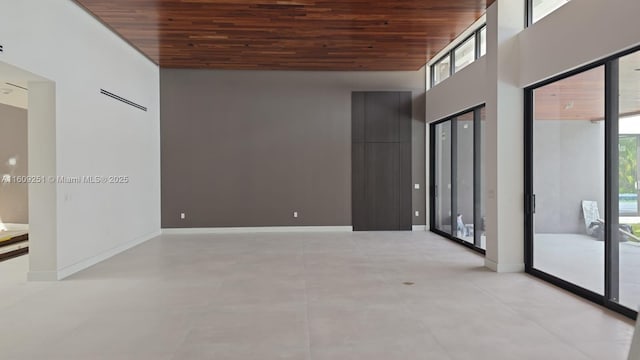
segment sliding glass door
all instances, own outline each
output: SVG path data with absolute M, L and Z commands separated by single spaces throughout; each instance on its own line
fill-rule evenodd
M 472 111 L 461 115 L 452 120 L 456 125 L 457 134 L 456 149 L 456 197 L 456 228 L 455 237 L 470 244 L 474 243 L 474 194 L 474 169 L 473 165 L 474 153 L 474 112 Z
M 533 145 L 533 191 L 535 195 L 534 232 L 534 250 L 533 267 L 600 294 L 604 294 L 604 229 L 599 222 L 605 218 L 605 184 L 604 83 L 604 65 L 541 87 L 534 90 Z
M 634 316 L 640 304 L 640 220 L 639 192 L 640 134 L 640 50 L 608 59 L 526 89 L 525 184 L 526 266 L 528 272 L 629 316 Z
M 640 51 L 619 58 L 618 64 L 618 95 L 619 102 L 617 108 L 619 123 L 618 128 L 619 150 L 618 159 L 619 193 L 618 197 L 619 221 L 619 230 L 616 234 L 617 238 L 618 262 L 617 267 L 619 280 L 616 297 L 611 299 L 624 306 L 636 310 L 640 305 L 640 212 L 638 191 L 640 191 L 639 177 L 640 139 Z
M 431 124 L 431 230 L 480 251 L 484 250 L 484 210 L 482 188 L 484 171 L 482 167 L 484 123 L 484 105 Z
M 476 176 L 480 175 L 475 184 L 476 188 L 474 196 L 475 216 L 475 222 L 477 226 L 475 231 L 477 244 L 478 243 L 481 249 L 486 250 L 485 220 L 486 216 L 486 172 L 484 164 L 486 164 L 485 158 L 486 150 L 486 107 L 483 106 L 480 110 L 480 114 L 479 121 L 475 121 L 475 133 L 479 135 L 480 143 L 476 145 L 475 158 Z
M 451 203 L 451 155 L 452 151 L 451 146 L 451 122 L 444 122 L 438 124 L 433 127 L 432 131 L 435 136 L 432 145 L 434 153 L 438 154 L 434 165 L 436 174 L 435 181 L 432 181 L 434 192 L 433 201 L 435 204 L 435 211 L 432 212 L 435 216 L 432 226 L 439 231 L 452 236 Z

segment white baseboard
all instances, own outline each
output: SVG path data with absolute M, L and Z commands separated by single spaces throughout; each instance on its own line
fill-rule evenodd
M 524 272 L 525 268 L 524 263 L 508 264 L 497 263 L 485 257 L 485 266 L 491 270 L 500 273 L 511 273 Z
M 427 231 L 427 229 L 426 225 L 413 225 L 412 227 L 412 231 L 416 232 L 420 231 L 425 232 L 423 231 Z
M 57 281 L 58 279 L 58 275 L 56 271 L 29 271 L 27 274 L 27 280 L 30 281 Z
M 84 260 L 56 271 L 30 271 L 27 275 L 28 281 L 52 281 L 61 280 L 74 274 L 90 267 L 111 257 L 143 243 L 161 234 L 160 230 L 120 245 Z
M 273 227 L 230 227 L 208 228 L 163 228 L 161 233 L 165 234 L 226 234 L 233 233 L 266 233 L 313 232 L 352 232 L 352 226 L 275 226 Z

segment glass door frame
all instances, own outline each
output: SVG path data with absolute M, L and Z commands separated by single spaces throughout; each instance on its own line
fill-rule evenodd
M 482 124 L 481 111 L 485 108 L 485 104 L 481 104 L 464 110 L 440 120 L 430 123 L 429 140 L 429 159 L 430 201 L 429 205 L 430 221 L 430 231 L 462 245 L 484 255 L 487 252 L 481 248 L 481 221 L 482 216 L 481 211 L 481 193 L 482 189 L 481 178 L 481 149 L 482 144 L 481 129 Z M 474 242 L 470 243 L 455 236 L 457 204 L 457 117 L 472 112 L 473 112 L 473 207 L 474 233 Z M 436 127 L 446 122 L 451 122 L 451 147 L 450 151 L 451 157 L 451 194 L 450 198 L 451 204 L 451 234 L 444 232 L 436 227 L 437 194 L 438 196 L 437 181 L 438 175 L 436 169 L 437 158 L 438 154 L 437 150 Z
M 525 88 L 524 96 L 524 208 L 525 272 L 535 276 L 589 300 L 635 320 L 639 313 L 614 301 L 619 299 L 619 265 L 620 257 L 618 229 L 619 225 L 619 151 L 618 146 L 619 138 L 619 58 L 640 51 L 640 47 L 636 47 L 604 59 L 548 79 Z M 604 65 L 605 99 L 605 166 L 604 170 L 605 182 L 605 236 L 604 296 L 538 269 L 534 268 L 534 240 L 535 236 L 534 221 L 536 202 L 533 183 L 534 177 L 534 90 L 558 81 L 581 73 Z

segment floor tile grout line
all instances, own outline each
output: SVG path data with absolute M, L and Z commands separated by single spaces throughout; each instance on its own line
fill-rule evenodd
M 425 321 L 424 319 L 420 319 L 418 322 L 424 330 L 430 337 L 434 340 L 436 344 L 438 344 L 443 352 L 451 359 L 453 359 L 453 356 L 447 347 L 443 344 L 437 338 L 430 327 Z M 403 309 L 408 316 L 413 315 L 408 305 L 410 305 L 406 300 L 401 294 L 399 290 L 395 290 L 398 296 L 402 305 Z M 393 270 L 398 275 L 397 268 Z
M 565 345 L 576 350 L 581 354 L 590 359 L 595 360 L 600 360 L 595 358 L 589 354 L 584 352 L 580 347 L 568 340 L 563 337 L 563 336 L 552 329 L 550 329 L 541 323 L 537 320 L 531 317 L 526 313 L 517 310 L 507 303 L 502 300 L 497 296 L 493 294 L 487 290 L 483 288 L 478 286 L 472 282 L 472 285 L 476 287 L 486 295 L 487 295 L 495 300 L 511 311 L 514 315 L 525 318 L 529 321 L 534 323 L 544 330 L 554 338 L 558 340 Z
M 285 266 L 286 274 L 297 268 L 296 274 L 302 270 L 302 276 L 293 278 L 297 284 L 291 290 L 297 293 L 296 318 L 298 323 L 304 319 L 305 335 L 299 334 L 295 337 L 299 356 L 310 359 L 321 358 L 326 349 L 322 342 L 323 334 L 322 323 L 317 316 L 316 305 L 323 305 L 324 296 L 345 295 L 351 302 L 346 309 L 357 310 L 377 303 L 384 305 L 381 309 L 402 317 L 408 315 L 408 319 L 398 323 L 399 329 L 412 329 L 413 334 L 433 337 L 433 344 L 422 348 L 442 351 L 441 358 L 455 358 L 461 354 L 438 329 L 439 320 L 448 321 L 452 318 L 446 315 L 439 319 L 438 313 L 448 301 L 457 306 L 457 297 L 450 298 L 448 293 L 432 295 L 433 289 L 451 290 L 453 295 L 477 292 L 478 298 L 476 303 L 487 304 L 489 319 L 496 319 L 496 334 L 507 334 L 511 328 L 502 326 L 512 324 L 511 317 L 519 321 L 531 321 L 531 332 L 549 340 L 557 347 L 551 354 L 568 353 L 578 357 L 593 358 L 588 352 L 595 353 L 601 349 L 610 348 L 621 353 L 627 342 L 628 329 L 602 314 L 596 313 L 585 307 L 577 306 L 579 317 L 558 322 L 547 321 L 555 319 L 552 314 L 574 305 L 580 305 L 567 296 L 558 295 L 558 305 L 554 307 L 555 299 L 553 292 L 547 301 L 547 292 L 535 286 L 535 278 L 529 279 L 518 274 L 502 277 L 493 273 L 486 273 L 468 265 L 477 261 L 457 250 L 457 244 L 441 246 L 435 242 L 441 240 L 426 236 L 414 237 L 401 234 L 365 234 L 351 235 L 301 235 L 294 238 L 283 234 L 265 237 L 255 244 L 236 238 L 221 244 L 222 254 L 230 257 L 244 255 L 248 251 L 257 256 L 247 258 L 266 266 L 273 264 L 270 258 L 281 259 L 293 267 Z M 56 302 L 70 299 L 82 289 L 81 294 L 91 290 L 94 285 L 116 286 L 119 294 L 122 289 L 154 281 L 169 285 L 167 289 L 173 289 L 184 278 L 173 276 L 165 278 L 161 268 L 131 274 L 132 284 L 128 281 L 121 283 L 123 273 L 120 267 L 132 264 L 138 256 L 127 256 L 128 261 L 104 262 L 119 265 L 105 267 L 91 276 L 81 278 L 91 287 L 85 288 L 81 282 L 67 282 L 59 284 L 49 293 L 52 288 L 41 289 L 35 288 L 25 292 L 10 284 L 5 288 L 19 290 L 27 300 L 52 294 L 57 295 Z M 610 324 L 612 340 L 605 340 L 602 345 L 583 346 L 584 352 L 580 349 L 582 337 L 561 337 L 562 331 L 576 325 L 589 327 Z M 165 354 L 175 359 L 192 343 L 188 335 L 198 327 L 198 322 L 188 321 L 182 326 Z M 360 274 L 371 274 L 365 280 L 373 280 L 372 289 L 364 288 L 365 292 L 351 297 L 349 288 L 332 287 L 332 283 L 344 277 L 345 282 L 360 281 Z M 202 249 L 212 247 L 201 241 L 180 252 L 181 264 L 187 266 L 191 261 L 184 261 L 194 254 L 202 254 Z M 194 284 L 214 278 L 221 278 L 216 267 L 196 267 L 199 271 L 194 279 Z M 152 251 L 154 256 L 138 252 L 134 254 L 145 256 L 144 262 L 151 263 L 159 258 L 164 261 L 168 258 L 165 252 Z M 194 309 L 180 307 L 176 314 L 192 319 L 198 316 L 190 316 Z M 335 271 L 326 271 L 334 262 L 348 265 Z M 402 285 L 402 281 L 415 281 L 421 288 Z M 325 280 L 330 291 L 317 293 L 318 288 L 324 288 L 324 282 L 316 279 Z M 148 310 L 151 314 L 170 308 L 163 304 L 158 309 Z M 265 274 L 251 274 L 258 282 L 265 278 Z M 300 295 L 304 296 L 304 318 L 300 306 Z M 207 256 L 199 256 L 195 261 L 213 261 Z M 104 312 L 106 316 L 119 310 L 114 308 Z M 376 292 L 376 287 L 387 288 L 388 292 Z M 70 327 L 72 333 L 78 333 L 77 324 Z M 397 334 L 385 333 L 393 339 L 400 339 Z M 273 274 L 280 274 L 281 270 L 276 264 Z M 268 257 L 265 263 L 260 262 L 262 253 Z M 302 256 L 300 260 L 290 261 L 292 256 Z M 536 311 L 531 311 L 526 305 L 529 301 Z M 314 334 L 311 334 L 311 320 L 314 320 Z M 530 288 L 536 291 L 530 297 L 527 293 Z M 459 329 L 464 326 L 456 323 L 453 329 Z M 86 307 L 80 316 L 86 316 L 85 312 L 91 307 Z M 583 322 L 581 314 L 590 315 Z M 326 272 L 330 277 L 316 276 Z M 436 305 L 434 312 L 429 310 L 432 304 Z M 592 338 L 592 331 L 587 331 L 588 338 Z M 71 316 L 75 316 L 75 311 L 67 311 Z M 470 346 L 479 345 L 471 340 Z M 473 307 L 475 302 L 468 302 L 469 306 Z M 307 348 L 306 355 L 303 349 L 304 344 Z M 343 349 L 347 353 L 354 349 Z M 18 311 L 27 307 L 17 307 Z M 485 306 L 477 306 L 482 311 Z M 226 281 L 233 281 L 231 276 Z M 558 290 L 551 285 L 551 290 Z M 360 260 L 359 265 L 353 263 Z

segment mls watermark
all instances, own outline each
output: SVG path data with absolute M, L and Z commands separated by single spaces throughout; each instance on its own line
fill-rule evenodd
M 0 183 L 5 184 L 124 184 L 129 183 L 130 179 L 129 176 L 25 176 L 3 175 Z

